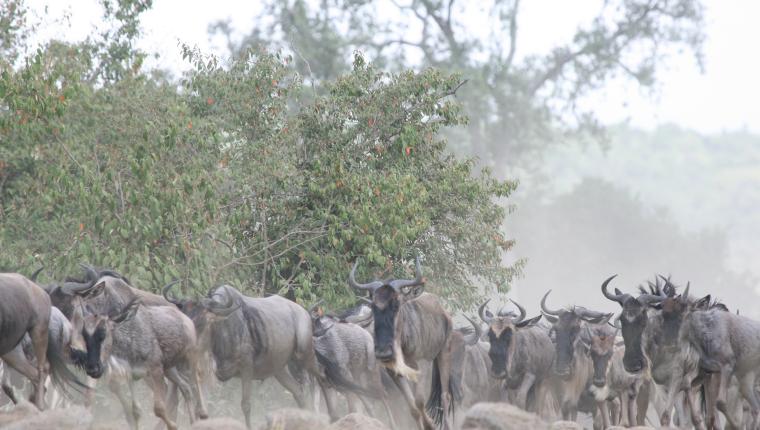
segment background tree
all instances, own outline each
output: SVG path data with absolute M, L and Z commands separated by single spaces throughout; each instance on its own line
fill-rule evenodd
M 460 73 L 471 81 L 460 99 L 471 122 L 466 129 L 455 130 L 450 140 L 458 153 L 478 157 L 485 164 L 496 167 L 498 175 L 512 177 L 523 176 L 540 165 L 542 151 L 548 144 L 575 138 L 605 139 L 604 133 L 592 109 L 582 105 L 583 99 L 621 76 L 644 88 L 654 88 L 657 70 L 664 65 L 664 57 L 676 50 L 691 50 L 700 65 L 703 35 L 703 5 L 698 0 L 620 0 L 600 2 L 599 11 L 566 42 L 545 53 L 520 55 L 521 38 L 520 0 L 494 0 L 478 3 L 478 9 L 468 2 L 452 0 L 402 0 L 389 2 L 344 0 L 315 2 L 300 0 L 268 0 L 252 26 L 255 30 L 239 39 L 228 23 L 222 22 L 211 27 L 210 31 L 227 36 L 227 44 L 232 53 L 255 45 L 277 46 L 294 50 L 297 70 L 303 75 L 317 81 L 333 78 L 346 70 L 351 51 L 360 50 L 377 65 L 392 70 L 433 67 Z M 491 30 L 486 37 L 471 29 L 475 22 Z

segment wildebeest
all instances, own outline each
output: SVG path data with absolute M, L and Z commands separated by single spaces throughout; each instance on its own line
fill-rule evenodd
M 311 319 L 306 309 L 291 301 L 276 295 L 263 298 L 247 297 L 231 286 L 223 285 L 209 291 L 206 298 L 200 300 L 171 298 L 167 288 L 164 295 L 181 309 L 207 337 L 216 368 L 215 372 L 218 379 L 223 382 L 235 377 L 241 378 L 242 395 L 241 406 L 248 428 L 251 428 L 251 393 L 253 380 L 263 380 L 273 376 L 281 384 L 292 393 L 300 408 L 307 406 L 303 388 L 288 370 L 289 364 L 308 372 L 319 379 L 324 378 L 318 367 L 313 343 Z
M 714 428 L 716 424 L 715 408 L 719 409 L 731 423 L 734 428 L 738 428 L 740 424 L 731 412 L 727 400 L 727 391 L 732 377 L 736 377 L 742 395 L 749 404 L 752 417 L 750 428 L 757 429 L 760 425 L 760 399 L 755 388 L 757 372 L 760 367 L 760 322 L 728 312 L 724 306 L 709 306 L 711 298 L 709 295 L 694 304 L 695 309 L 687 315 L 682 323 L 681 338 L 683 342 L 688 342 L 699 354 L 699 367 L 711 376 L 705 384 L 707 427 Z
M 613 275 L 604 281 L 601 286 L 602 292 L 607 299 L 619 303 L 622 308 L 622 312 L 620 316 L 621 329 L 625 346 L 623 356 L 623 366 L 625 371 L 635 375 L 641 375 L 641 381 L 634 379 L 635 383 L 631 388 L 627 403 L 622 406 L 628 411 L 628 419 L 630 423 L 634 423 L 643 426 L 649 401 L 649 385 L 647 369 L 651 369 L 651 363 L 644 346 L 649 337 L 649 333 L 646 333 L 650 315 L 650 305 L 662 302 L 662 296 L 643 293 L 635 298 L 629 294 L 625 294 L 616 288 L 614 295 L 608 291 L 608 284 L 618 275 Z
M 491 375 L 495 378 L 505 381 L 507 389 L 516 390 L 515 402 L 518 407 L 540 413 L 539 401 L 546 388 L 546 384 L 551 376 L 551 369 L 554 358 L 554 348 L 548 333 L 544 328 L 537 325 L 542 315 L 526 320 L 526 310 L 513 301 L 520 311 L 520 316 L 501 311 L 495 316 L 486 309 L 489 299 L 479 306 L 479 316 L 489 327 L 487 333 L 490 345 L 489 354 L 491 361 Z M 528 402 L 529 396 L 537 401 Z
M 123 373 L 132 391 L 132 380 L 144 378 L 154 394 L 154 413 L 171 430 L 178 428 L 169 415 L 166 406 L 167 388 L 164 376 L 177 385 L 185 400 L 188 416 L 192 422 L 198 418 L 205 419 L 207 414 L 198 379 L 199 374 L 198 361 L 200 353 L 195 330 L 192 321 L 173 306 L 142 306 L 139 299 L 135 298 L 120 310 L 109 314 L 99 313 L 91 308 L 87 310 L 78 297 L 73 303 L 74 311 L 72 318 L 72 351 L 76 362 L 91 378 L 100 378 L 106 371 Z M 138 417 L 134 395 L 130 398 L 119 396 L 131 429 L 137 427 Z M 110 385 L 120 383 L 116 378 L 111 378 Z M 122 390 L 114 390 L 118 396 Z
M 68 368 L 66 364 L 69 350 L 71 325 L 67 318 L 56 307 L 51 307 L 48 329 L 47 359 L 49 367 L 49 375 L 52 383 L 54 402 L 56 395 L 61 394 L 67 397 L 72 394 L 72 391 L 80 392 L 84 386 Z M 2 356 L 3 361 L 31 381 L 36 381 L 38 377 L 34 347 L 31 337 L 27 332 L 19 344 L 10 352 Z M 20 400 L 15 395 L 13 388 L 3 374 L 2 389 L 15 404 Z
M 540 304 L 543 314 L 552 324 L 552 329 L 555 339 L 555 354 L 553 370 L 556 376 L 555 380 L 559 404 L 562 412 L 563 420 L 577 420 L 578 405 L 581 398 L 587 390 L 592 381 L 593 365 L 589 350 L 591 339 L 588 335 L 589 325 L 606 325 L 612 315 L 600 312 L 593 311 L 577 306 L 567 309 L 549 309 L 545 301 L 551 292 L 550 289 L 543 297 Z
M 47 375 L 48 337 L 51 304 L 50 299 L 44 290 L 35 283 L 22 275 L 15 273 L 0 273 L 0 356 L 5 356 L 14 351 L 21 341 L 25 334 L 29 334 L 35 355 L 36 363 L 36 375 L 30 372 L 26 375 L 34 383 L 34 403 L 38 408 L 43 409 L 44 383 Z M 5 362 L 14 367 L 14 362 L 12 357 L 3 357 Z
M 379 399 L 382 403 L 393 427 L 393 414 L 389 406 L 385 388 L 382 383 L 381 370 L 376 361 L 374 354 L 374 344 L 372 336 L 367 330 L 355 324 L 339 321 L 336 317 L 326 314 L 318 303 L 309 309 L 313 327 L 314 345 L 319 361 L 323 360 L 335 369 L 325 373 L 326 379 L 335 388 L 344 394 L 348 402 L 348 412 L 356 412 L 357 400 L 361 400 L 367 412 L 372 413 L 367 397 Z M 329 413 L 333 419 L 337 419 L 335 412 L 334 400 L 330 392 L 326 389 L 328 384 L 322 384 Z M 362 390 L 346 387 L 345 382 L 332 380 L 337 376 L 344 381 L 355 381 L 354 385 Z M 339 375 L 332 374 L 337 371 Z
M 464 352 L 459 363 L 455 355 L 452 360 L 452 369 L 460 368 L 462 384 L 462 406 L 465 410 L 476 403 L 482 401 L 498 401 L 501 396 L 499 392 L 499 380 L 489 377 L 489 370 L 491 366 L 491 360 L 488 354 L 489 350 L 489 344 L 481 339 L 484 334 L 481 325 L 466 316 L 465 317 L 472 326 L 472 330 L 457 329 L 462 333 L 464 342 Z
M 441 305 L 437 296 L 424 291 L 424 282 L 418 257 L 415 262 L 415 278 L 378 280 L 364 284 L 358 283 L 355 278 L 358 260 L 354 265 L 349 275 L 349 285 L 357 290 L 369 291 L 371 295 L 374 327 L 375 357 L 388 369 L 394 382 L 402 392 L 418 425 L 426 429 L 434 428 L 430 415 L 437 422 L 448 428 L 447 413 L 453 412 L 454 402 L 452 395 L 458 396 L 459 387 L 452 386 L 450 377 L 451 353 L 450 337 L 453 329 L 451 318 Z M 426 406 L 421 399 L 416 399 L 409 381 L 416 382 L 418 374 L 418 364 L 420 360 L 432 360 L 432 380 L 430 393 Z

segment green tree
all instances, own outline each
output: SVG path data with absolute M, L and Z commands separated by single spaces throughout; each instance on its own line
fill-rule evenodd
M 506 267 L 500 261 L 513 244 L 500 232 L 506 212 L 498 203 L 509 195 L 516 184 L 493 179 L 487 170 L 474 175 L 474 162 L 453 157 L 441 136 L 442 130 L 467 123 L 454 97 L 462 80 L 436 71 L 385 73 L 356 56 L 352 68 L 339 78 L 319 82 L 319 86 L 303 86 L 288 57 L 259 50 L 244 51 L 228 64 L 185 48 L 183 53 L 192 66 L 179 85 L 159 73 L 146 73 L 139 68 L 140 53 L 122 44 L 124 35 L 118 31 L 96 43 L 91 40 L 75 45 L 52 41 L 39 49 L 18 67 L 5 64 L 0 82 L 0 123 L 3 169 L 0 268 L 30 272 L 41 262 L 47 266 L 50 278 L 63 279 L 81 260 L 127 273 L 138 287 L 155 290 L 174 277 L 184 279 L 186 289 L 201 292 L 219 282 L 231 282 L 254 294 L 277 291 L 308 302 L 320 295 L 335 304 L 351 302 L 354 295 L 347 287 L 346 276 L 354 259 L 362 259 L 362 276 L 407 276 L 414 255 L 422 256 L 431 289 L 449 297 L 454 308 L 472 305 L 482 284 L 484 289 L 505 288 L 520 266 Z M 119 2 L 116 23 L 133 22 L 142 2 Z

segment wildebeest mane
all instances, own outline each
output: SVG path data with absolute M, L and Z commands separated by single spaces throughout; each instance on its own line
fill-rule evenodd
M 266 325 L 259 310 L 252 306 L 243 306 L 242 308 L 244 319 L 250 335 L 253 351 L 253 355 L 254 359 L 260 356 L 266 352 L 268 348 L 268 344 L 269 340 Z

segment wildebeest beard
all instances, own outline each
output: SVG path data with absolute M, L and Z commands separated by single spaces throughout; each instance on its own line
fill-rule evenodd
M 497 378 L 503 379 L 509 377 L 508 373 L 507 360 L 509 348 L 511 346 L 513 335 L 513 331 L 510 329 L 506 329 L 498 336 L 491 330 L 489 330 L 488 335 L 490 343 L 489 356 L 492 362 L 492 374 Z
M 104 372 L 104 366 L 101 360 L 101 353 L 102 345 L 106 337 L 106 329 L 102 326 L 98 326 L 90 336 L 83 327 L 82 334 L 86 349 L 86 352 L 72 350 L 72 359 L 74 359 L 75 364 L 84 369 L 88 376 L 95 378 L 100 378 Z
M 374 321 L 375 339 L 375 352 L 376 358 L 386 362 L 392 361 L 394 356 L 395 320 L 400 307 L 400 303 L 397 292 L 391 286 L 384 286 L 377 289 L 374 293 L 374 297 L 372 306 L 372 310 Z

